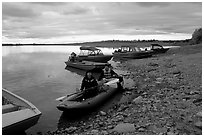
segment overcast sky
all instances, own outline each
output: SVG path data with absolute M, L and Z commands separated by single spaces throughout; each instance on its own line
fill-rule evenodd
M 78 2 L 74 3 L 69 2 L 63 3 L 62 2 L 56 3 L 46 2 L 42 3 L 36 2 L 33 3 L 29 2 L 28 3 L 2 2 L 2 36 L 3 34 L 2 42 L 5 43 L 68 43 L 89 41 L 110 40 L 134 40 L 141 39 L 139 40 L 148 39 L 169 40 L 186 39 L 191 38 L 193 32 L 196 28 L 200 28 L 202 25 L 202 3 L 189 3 L 185 2 L 181 3 L 165 3 L 153 2 L 155 3 L 148 2 L 144 3 L 132 2 L 121 2 L 123 3 L 115 2 L 100 2 L 96 3 L 90 2 L 86 2 L 82 3 Z

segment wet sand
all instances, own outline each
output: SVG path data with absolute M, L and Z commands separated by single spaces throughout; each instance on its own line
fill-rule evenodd
M 166 53 L 149 58 L 124 61 L 117 66 L 118 69 L 124 70 L 130 72 L 123 76 L 134 80 L 134 86 L 130 88 L 126 88 L 122 95 L 125 100 L 112 106 L 109 110 L 100 110 L 83 120 L 69 124 L 63 127 L 59 127 L 57 130 L 48 132 L 48 134 L 64 134 L 85 135 L 89 134 L 94 135 L 154 135 L 158 134 L 161 135 L 202 135 L 202 44 L 186 46 L 179 48 L 171 49 Z

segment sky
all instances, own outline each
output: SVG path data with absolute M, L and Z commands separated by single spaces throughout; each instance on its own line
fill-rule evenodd
M 86 42 L 106 40 L 150 40 L 154 39 L 159 40 L 179 40 L 190 39 L 195 29 L 202 27 L 202 2 L 125 2 L 50 2 L 2 2 L 2 43 L 67 43 Z

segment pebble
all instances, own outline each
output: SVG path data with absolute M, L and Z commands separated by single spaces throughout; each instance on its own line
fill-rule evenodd
M 201 117 L 202 117 L 202 111 L 201 111 L 197 113 L 196 116 Z
M 167 135 L 177 135 L 175 133 L 170 131 L 171 132 L 167 132 Z
M 180 74 L 182 72 L 178 70 L 175 70 L 171 73 L 176 74 Z
M 133 93 L 131 91 L 127 91 L 123 94 L 126 94 L 131 95 Z
M 104 123 L 102 122 L 100 122 L 98 123 L 100 127 L 104 126 Z
M 202 103 L 202 98 L 197 98 L 199 99 L 194 99 L 193 102 L 194 104 L 201 103 Z
M 201 92 L 199 91 L 190 91 L 189 95 L 190 94 L 191 95 L 195 94 L 199 94 Z
M 134 132 L 135 131 L 135 127 L 134 124 L 126 123 L 121 123 L 119 124 L 112 130 L 117 132 L 120 133 L 125 133 Z
M 155 83 L 159 84 L 163 82 L 160 81 L 156 81 Z
M 143 128 L 139 128 L 138 131 L 140 132 L 144 132 L 146 130 Z
M 99 133 L 99 130 L 93 129 L 95 130 L 91 130 L 91 134 L 96 135 Z
M 160 66 L 156 63 L 151 62 L 147 65 L 149 66 L 153 66 L 157 67 Z
M 106 128 L 111 129 L 115 127 L 112 125 L 110 125 Z
M 143 99 L 142 96 L 139 96 L 133 100 L 133 103 L 138 104 L 136 103 L 141 103 Z
M 162 133 L 160 134 L 162 134 L 167 132 L 167 128 L 164 127 L 160 128 L 159 128 L 154 125 L 153 125 L 149 127 L 150 130 L 158 134 Z
M 193 124 L 195 125 L 195 126 L 202 129 L 202 123 L 203 122 L 199 121 Z
M 111 120 L 115 122 L 116 122 L 120 121 L 124 119 L 123 115 L 117 115 L 116 117 Z
M 193 121 L 192 117 L 188 116 L 187 118 L 186 116 L 186 121 L 188 122 L 192 122 Z
M 123 104 L 119 107 L 118 111 L 122 111 L 128 108 L 128 106 Z
M 108 135 L 108 132 L 106 131 L 101 131 L 101 134 L 104 135 Z
M 100 114 L 103 116 L 107 115 L 106 114 L 106 112 L 102 111 L 100 111 Z
M 162 81 L 164 79 L 162 78 L 156 78 L 156 81 Z
M 66 128 L 65 131 L 65 132 L 70 133 L 74 132 L 77 128 L 75 127 L 68 127 L 70 128 Z

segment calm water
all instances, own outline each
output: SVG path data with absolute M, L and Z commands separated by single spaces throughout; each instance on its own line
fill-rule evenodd
M 40 119 L 36 125 L 26 131 L 27 134 L 35 134 L 39 132 L 45 133 L 50 130 L 54 130 L 57 128 L 60 117 L 63 114 L 55 107 L 59 102 L 55 101 L 55 99 L 64 95 L 75 92 L 76 88 L 79 88 L 83 77 L 82 75 L 84 72 L 72 70 L 66 70 L 64 61 L 68 59 L 69 54 L 73 51 L 78 54 L 79 52 L 79 46 L 44 46 L 35 47 L 31 46 L 17 47 L 13 46 L 11 47 L 2 47 L 2 87 L 5 88 L 26 99 L 33 103 L 42 113 L 42 115 Z M 101 48 L 104 54 L 111 54 L 113 50 L 106 48 Z

